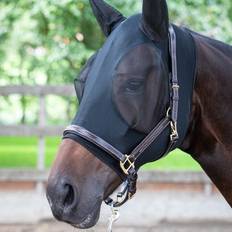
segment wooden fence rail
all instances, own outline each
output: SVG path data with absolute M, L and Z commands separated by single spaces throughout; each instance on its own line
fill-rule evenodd
M 36 85 L 32 86 L 28 85 L 8 85 L 6 86 L 0 86 L 0 95 L 5 96 L 11 95 L 14 94 L 26 95 L 39 96 L 53 95 L 64 96 L 75 96 L 75 94 L 74 87 L 71 85 Z
M 8 126 L 4 125 L 0 125 L 0 136 L 35 136 L 39 137 L 44 136 L 56 136 L 61 135 L 63 130 L 66 127 L 64 126 L 36 126 L 18 125 L 10 125 Z
M 45 86 L 37 85 L 33 86 L 25 85 L 8 85 L 6 86 L 0 86 L 0 96 L 8 96 L 14 94 L 24 95 L 37 96 L 39 100 L 38 125 L 28 126 L 30 125 L 10 125 L 8 126 L 4 125 L 0 125 L 0 136 L 37 136 L 38 138 L 37 166 L 37 171 L 41 172 L 45 171 L 45 136 L 56 136 L 61 135 L 63 130 L 65 126 L 48 126 L 46 122 L 46 103 L 45 99 L 47 95 L 68 96 L 75 96 L 75 92 L 72 85 L 43 85 Z M 42 182 L 39 177 L 38 180 L 37 187 L 39 191 L 42 190 Z

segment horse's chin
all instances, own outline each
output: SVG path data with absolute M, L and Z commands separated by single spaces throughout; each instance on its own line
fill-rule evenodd
M 80 229 L 87 229 L 92 227 L 96 225 L 99 219 L 100 213 L 101 204 L 97 205 L 85 216 L 81 218 L 84 218 L 80 220 L 75 220 L 75 216 L 70 220 L 65 221 L 67 222 L 74 227 Z
M 98 221 L 100 213 L 96 214 L 98 215 L 93 215 L 91 212 L 81 223 L 77 224 L 71 224 L 73 227 L 81 229 L 87 229 L 92 227 L 96 225 Z

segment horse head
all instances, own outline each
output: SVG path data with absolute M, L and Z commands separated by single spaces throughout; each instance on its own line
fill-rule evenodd
M 90 0 L 93 11 L 106 37 L 105 44 L 89 60 L 83 69 L 75 85 L 80 104 L 78 111 L 71 124 L 81 126 L 106 141 L 118 150 L 124 154 L 129 154 L 146 136 L 166 114 L 169 102 L 169 70 L 168 41 L 168 31 L 169 23 L 167 6 L 165 0 L 143 0 L 143 13 L 126 18 L 119 12 L 101 0 Z M 67 222 L 79 228 L 87 228 L 95 225 L 98 220 L 101 204 L 123 181 L 123 175 L 117 163 L 103 150 L 81 137 L 71 133 L 65 135 L 50 173 L 47 188 L 47 196 L 54 216 L 59 220 Z M 156 151 L 159 156 L 163 148 L 148 148 L 141 159 L 137 160 L 135 164 L 136 170 L 142 165 L 157 158 L 151 157 Z

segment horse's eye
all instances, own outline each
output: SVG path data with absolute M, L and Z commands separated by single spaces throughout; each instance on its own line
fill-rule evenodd
M 129 80 L 126 85 L 125 88 L 126 93 L 132 94 L 135 93 L 141 92 L 143 89 L 143 84 L 144 84 L 143 80 Z

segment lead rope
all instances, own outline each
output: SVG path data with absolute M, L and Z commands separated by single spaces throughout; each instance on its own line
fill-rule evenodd
M 119 219 L 120 215 L 119 210 L 117 207 L 116 209 L 112 203 L 110 207 L 111 209 L 111 216 L 109 218 L 107 232 L 112 232 L 113 224 L 115 222 Z

